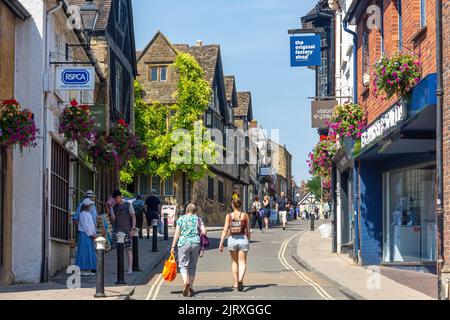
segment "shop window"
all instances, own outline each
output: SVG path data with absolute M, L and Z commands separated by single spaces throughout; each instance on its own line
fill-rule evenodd
M 224 189 L 224 183 L 222 181 L 218 181 L 218 201 L 220 204 L 224 204 L 225 200 Z
M 164 190 L 164 195 L 167 196 L 174 196 L 174 177 L 172 176 L 170 177 L 165 179 L 164 184 L 165 185 Z
M 210 177 L 208 177 L 208 199 L 210 200 L 214 200 L 214 178 Z
M 436 172 L 434 166 L 420 168 L 408 169 L 387 173 L 384 178 L 384 233 L 383 260 L 386 262 L 396 263 L 415 262 L 431 262 L 436 260 L 436 241 L 435 198 L 435 176 Z

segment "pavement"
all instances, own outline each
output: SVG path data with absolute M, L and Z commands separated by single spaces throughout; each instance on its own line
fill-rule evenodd
M 316 231 L 303 233 L 298 239 L 297 254 L 302 264 L 306 266 L 307 269 L 325 276 L 341 286 L 346 288 L 352 295 L 358 299 L 375 300 L 430 300 L 435 298 L 430 289 L 426 290 L 427 294 L 423 293 L 418 290 L 425 282 L 429 283 L 433 275 L 417 272 L 406 272 L 403 270 L 395 270 L 391 268 L 377 267 L 362 267 L 355 264 L 348 256 L 331 253 L 332 238 L 322 238 L 317 228 Z M 400 275 L 411 283 L 410 287 L 396 281 Z
M 81 286 L 77 289 L 68 289 L 67 281 L 72 274 L 67 274 L 66 271 L 61 272 L 52 278 L 50 282 L 41 284 L 27 284 L 8 286 L 0 286 L 0 300 L 105 300 L 125 300 L 130 299 L 134 292 L 135 286 L 146 282 L 147 274 L 163 261 L 166 257 L 170 249 L 173 237 L 169 237 L 169 241 L 164 241 L 160 234 L 158 240 L 158 252 L 152 252 L 152 239 L 146 240 L 145 238 L 139 241 L 139 265 L 142 272 L 135 272 L 131 275 L 125 274 L 126 285 L 116 285 L 117 275 L 116 269 L 117 261 L 116 249 L 105 254 L 105 293 L 108 297 L 97 299 L 93 297 L 96 290 L 96 276 L 81 277 Z M 126 254 L 124 257 L 126 270 L 128 266 Z M 173 234 L 173 230 L 170 230 L 170 234 Z

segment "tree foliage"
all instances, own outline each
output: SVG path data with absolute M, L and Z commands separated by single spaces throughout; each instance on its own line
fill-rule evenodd
M 207 130 L 203 124 L 202 118 L 211 100 L 211 89 L 208 83 L 204 78 L 204 71 L 193 57 L 185 53 L 179 53 L 174 65 L 179 76 L 179 81 L 174 97 L 176 102 L 172 105 L 167 105 L 155 102 L 148 106 L 143 99 L 144 91 L 139 83 L 135 81 L 135 130 L 137 135 L 146 146 L 148 150 L 148 156 L 144 159 L 130 161 L 127 166 L 121 173 L 121 180 L 126 183 L 131 183 L 135 175 L 157 175 L 164 179 L 173 175 L 178 172 L 185 172 L 191 180 L 199 180 L 209 172 L 208 164 L 202 155 L 213 155 L 213 159 L 217 155 L 215 143 L 208 137 Z M 186 160 L 181 163 L 180 159 Z M 183 144 L 185 148 L 180 148 Z

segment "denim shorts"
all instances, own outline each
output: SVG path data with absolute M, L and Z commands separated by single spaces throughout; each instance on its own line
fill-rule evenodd
M 250 245 L 248 238 L 244 235 L 233 235 L 235 236 L 230 236 L 228 239 L 228 247 L 229 251 L 242 251 L 246 252 L 249 251 Z

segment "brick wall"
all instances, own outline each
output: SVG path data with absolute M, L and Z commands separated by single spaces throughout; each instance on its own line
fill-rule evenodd
M 423 66 L 423 77 L 431 73 L 436 73 L 436 54 L 435 50 L 436 46 L 435 13 L 435 0 L 426 0 L 427 29 L 420 29 L 420 0 L 402 0 L 403 22 L 403 52 L 409 52 L 412 50 L 417 54 L 421 53 Z M 359 20 L 357 28 L 358 38 L 358 87 L 359 103 L 368 110 L 369 118 L 369 123 L 373 122 L 378 117 L 398 100 L 397 96 L 387 101 L 383 101 L 379 98 L 375 98 L 372 94 L 372 76 L 369 86 L 364 86 L 362 79 L 362 37 L 363 31 L 367 31 L 369 41 L 370 75 L 373 70 L 372 65 L 381 57 L 382 51 L 382 35 L 381 31 L 374 27 L 371 31 L 367 26 L 367 21 L 368 17 L 364 16 Z M 379 6 L 383 3 L 384 47 L 384 51 L 388 56 L 398 51 L 399 29 L 399 17 L 398 4 L 397 0 L 373 0 L 370 4 Z
M 450 111 L 448 107 L 450 104 L 450 0 L 443 0 L 443 45 L 444 69 L 443 67 L 444 75 L 444 104 L 443 127 L 443 168 L 444 190 L 444 210 L 445 214 L 444 221 L 444 258 L 446 261 L 447 267 L 447 271 L 450 272 Z

